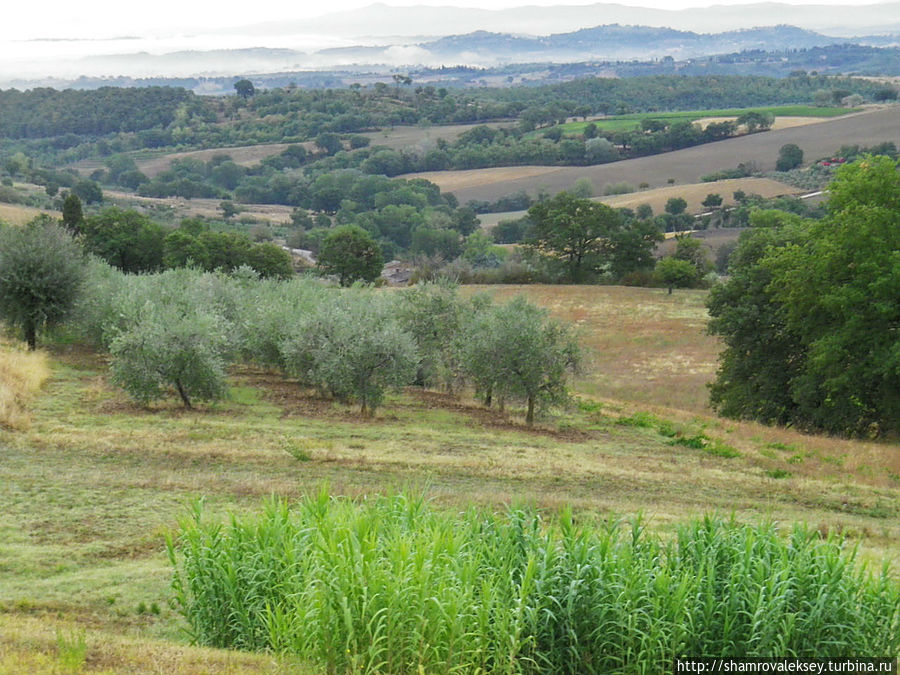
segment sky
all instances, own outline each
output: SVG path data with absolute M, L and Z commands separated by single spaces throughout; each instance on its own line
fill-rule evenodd
M 303 19 L 330 13 L 350 11 L 373 4 L 375 0 L 329 0 L 325 2 L 286 0 L 159 0 L 127 3 L 122 0 L 36 0 L 6 3 L 0 23 L 0 88 L 57 78 L 128 75 L 133 77 L 215 75 L 224 68 L 213 52 L 202 67 L 196 59 L 179 59 L 178 55 L 161 64 L 159 56 L 190 51 L 231 50 L 263 47 L 312 53 L 326 48 L 392 42 L 389 38 L 345 35 L 322 35 L 303 30 Z M 526 5 L 587 5 L 611 0 L 384 0 L 384 4 L 399 6 L 422 5 L 468 7 L 495 10 Z M 672 10 L 719 5 L 751 4 L 755 0 L 618 0 L 620 5 Z M 288 54 L 283 62 L 262 64 L 247 55 L 247 62 L 229 63 L 229 68 L 247 72 L 268 72 L 335 65 L 308 59 L 298 61 Z M 882 4 L 890 0 L 773 0 L 798 5 L 820 4 L 862 5 Z M 408 54 L 396 54 L 392 62 L 415 63 Z M 267 24 L 265 31 L 241 30 L 255 24 Z M 399 25 L 397 35 L 407 35 Z M 289 30 L 277 30 L 282 22 Z
M 233 26 L 239 26 L 266 21 L 307 18 L 328 12 L 345 11 L 372 4 L 372 0 L 330 0 L 326 3 L 298 2 L 294 0 L 258 0 L 250 4 L 245 0 L 156 0 L 152 2 L 123 2 L 119 0 L 41 0 L 29 2 L 9 2 L 3 11 L 3 18 L 0 22 L 0 42 L 13 43 L 38 38 L 73 39 L 112 38 L 126 36 L 160 36 L 198 33 Z M 560 4 L 590 4 L 597 0 L 569 0 L 565 2 L 546 0 L 390 0 L 386 4 L 398 6 L 409 5 L 445 5 L 486 9 L 499 9 L 529 4 L 549 6 Z M 749 0 L 620 0 L 618 4 L 669 9 L 679 9 L 717 4 L 747 4 Z M 876 4 L 877 0 L 779 0 L 795 4 L 842 4 L 849 5 Z

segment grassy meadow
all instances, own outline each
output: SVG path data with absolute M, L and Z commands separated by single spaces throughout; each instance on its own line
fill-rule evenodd
M 458 513 L 474 506 L 500 511 L 519 504 L 551 517 L 569 505 L 577 521 L 586 523 L 642 513 L 649 530 L 668 538 L 684 520 L 713 512 L 745 522 L 806 523 L 821 534 L 845 535 L 864 561 L 900 560 L 900 446 L 896 442 L 852 441 L 717 419 L 706 405 L 705 386 L 715 372 L 718 343 L 706 333 L 705 292 L 615 287 L 476 287 L 504 300 L 520 293 L 577 326 L 589 363 L 574 384 L 575 402 L 527 429 L 521 409 L 485 410 L 464 393 L 461 397 L 410 389 L 391 395 L 374 418 L 363 419 L 352 409 L 322 398 L 273 373 L 247 366 L 233 369 L 230 400 L 185 412 L 174 401 L 141 408 L 110 384 L 105 358 L 74 345 L 56 344 L 47 353 L 51 376 L 29 404 L 29 426 L 0 432 L 0 673 L 38 672 L 193 673 L 313 672 L 270 656 L 189 647 L 184 622 L 172 604 L 172 569 L 165 552 L 165 541 L 200 498 L 207 519 L 255 516 L 270 495 L 296 501 L 327 486 L 332 494 L 359 497 L 411 489 L 422 493 L 439 513 Z

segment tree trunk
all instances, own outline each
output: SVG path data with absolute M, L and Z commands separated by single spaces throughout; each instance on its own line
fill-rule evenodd
M 530 426 L 533 424 L 534 418 L 534 397 L 529 395 L 528 400 L 528 405 L 526 419 L 526 424 Z
M 181 380 L 176 380 L 176 387 L 179 394 L 186 409 L 192 409 L 192 405 L 190 400 L 180 381 Z
M 489 384 L 484 398 L 484 403 L 486 407 L 490 408 L 492 404 L 492 392 L 493 386 Z
M 24 327 L 25 339 L 29 350 L 33 352 L 36 348 L 36 327 L 33 319 L 30 318 L 26 320 Z

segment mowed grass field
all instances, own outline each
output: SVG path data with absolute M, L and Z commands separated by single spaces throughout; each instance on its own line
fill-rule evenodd
M 459 398 L 411 389 L 392 395 L 374 419 L 360 419 L 355 410 L 322 399 L 278 375 L 243 366 L 232 371 L 230 400 L 187 413 L 169 402 L 142 409 L 109 383 L 104 357 L 71 346 L 50 350 L 51 378 L 30 405 L 31 427 L 0 434 L 0 673 L 63 672 L 71 659 L 82 664 L 81 672 L 150 673 L 308 672 L 270 657 L 189 648 L 179 618 L 169 606 L 171 572 L 162 541 L 199 497 L 212 517 L 254 513 L 271 493 L 295 499 L 328 483 L 334 494 L 361 496 L 405 488 L 422 489 L 438 508 L 457 510 L 473 505 L 500 510 L 511 504 L 533 504 L 550 515 L 569 504 L 581 518 L 644 513 L 652 529 L 664 533 L 685 518 L 715 511 L 745 520 L 805 521 L 823 532 L 844 532 L 873 561 L 888 555 L 900 565 L 900 444 L 850 441 L 717 419 L 705 405 L 705 386 L 714 373 L 718 342 L 706 334 L 705 292 L 613 287 L 505 286 L 463 289 L 505 300 L 521 293 L 560 318 L 576 323 L 588 359 L 575 384 L 576 404 L 527 428 L 515 406 L 503 413 L 479 407 L 466 392 Z M 688 436 L 701 434 L 733 450 L 731 458 L 672 443 L 671 429 Z

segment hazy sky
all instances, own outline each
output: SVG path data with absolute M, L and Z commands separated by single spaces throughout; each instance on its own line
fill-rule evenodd
M 260 0 L 250 3 L 245 0 L 156 0 L 152 2 L 124 2 L 120 0 L 35 0 L 6 3 L 0 23 L 0 41 L 42 38 L 93 38 L 190 33 L 263 21 L 306 18 L 332 12 L 352 9 L 372 4 L 372 0 L 331 0 L 324 2 L 273 0 Z M 397 5 L 448 5 L 497 9 L 522 5 L 590 4 L 597 0 L 572 0 L 565 2 L 542 0 L 408 0 L 392 1 L 384 4 Z M 620 0 L 619 4 L 670 9 L 725 4 L 747 4 L 749 0 Z M 780 0 L 795 4 L 877 4 L 872 0 Z

